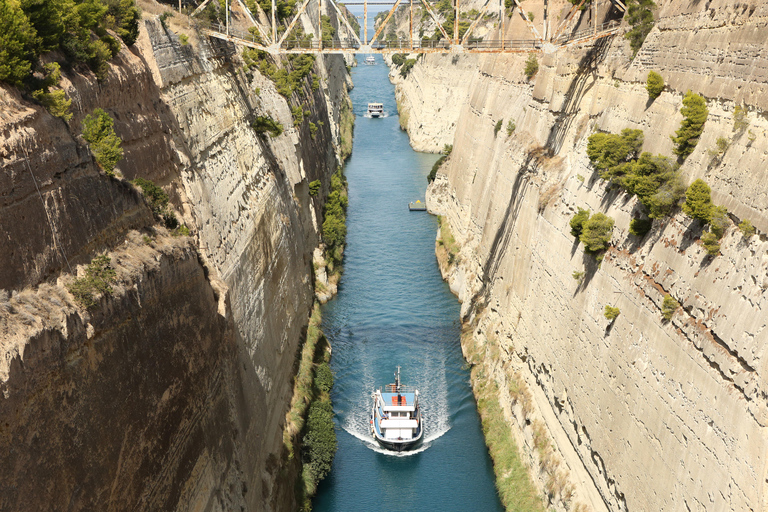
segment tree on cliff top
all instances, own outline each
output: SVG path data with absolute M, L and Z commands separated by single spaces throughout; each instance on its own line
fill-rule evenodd
M 680 127 L 672 138 L 675 145 L 674 151 L 678 156 L 680 160 L 683 160 L 693 152 L 703 131 L 703 128 L 708 116 L 708 111 L 704 98 L 697 94 L 693 93 L 689 90 L 683 100 L 683 106 L 680 111 L 684 117 Z
M 36 32 L 29 22 L 17 0 L 3 0 L 0 4 L 0 24 L 3 28 L 0 32 L 0 80 L 13 85 L 20 85 L 24 79 L 28 77 L 32 66 L 31 60 L 33 56 L 32 49 L 38 42 Z

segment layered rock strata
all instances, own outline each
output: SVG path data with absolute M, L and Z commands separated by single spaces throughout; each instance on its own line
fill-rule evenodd
M 471 70 L 452 82 L 468 84 L 467 102 L 457 116 L 452 155 L 426 193 L 430 211 L 444 216 L 460 249 L 443 271 L 462 302 L 462 314 L 469 332 L 464 348 L 476 353 L 502 390 L 502 404 L 533 471 L 554 506 L 562 510 L 584 503 L 594 510 L 762 510 L 766 508 L 766 374 L 764 354 L 768 281 L 765 160 L 768 128 L 759 91 L 766 87 L 766 6 L 761 3 L 695 2 L 659 2 L 658 22 L 635 59 L 623 38 L 539 56 L 540 72 L 530 83 L 523 74 L 524 56 L 460 56 L 456 69 Z M 657 222 L 644 238 L 629 234 L 629 222 L 642 212 L 637 200 L 605 185 L 591 166 L 585 152 L 588 136 L 597 129 L 614 133 L 629 127 L 645 131 L 645 150 L 673 157 L 670 136 L 680 126 L 682 99 L 689 88 L 705 96 L 710 113 L 697 148 L 680 169 L 688 181 L 701 177 L 712 186 L 714 202 L 728 207 L 731 222 L 721 243 L 721 254 L 711 259 L 700 242 L 703 227 L 681 212 Z M 609 250 L 600 264 L 571 236 L 569 222 L 579 207 L 606 213 L 616 221 Z M 437 117 L 427 89 L 411 95 L 418 77 L 442 74 L 443 58 L 427 56 L 399 86 L 399 94 L 410 98 L 410 115 L 423 119 Z M 575 490 L 574 495 L 547 487 L 548 470 L 537 448 L 533 425 L 542 421 Z M 644 86 L 649 69 L 661 73 L 668 85 L 660 97 L 651 102 Z M 662 316 L 662 301 L 667 293 L 682 305 L 667 323 Z M 733 113 L 737 104 L 747 108 L 748 129 L 734 132 Z M 747 218 L 758 228 L 758 235 L 746 239 L 735 225 Z M 606 305 L 621 309 L 613 323 L 603 316 Z M 714 149 L 719 136 L 730 141 L 724 155 Z M 520 386 L 530 389 L 530 407 L 522 403 Z M 516 128 L 509 136 L 504 129 L 511 120 Z
M 322 205 L 338 160 L 340 110 L 349 80 L 342 57 L 318 58 L 313 68 L 320 87 L 305 79 L 293 99 L 312 112 L 304 123 L 294 126 L 290 107 L 271 81 L 256 72 L 245 74 L 234 46 L 194 36 L 192 45 L 181 45 L 177 33 L 193 30 L 174 18 L 166 26 L 147 14 L 137 44 L 113 59 L 107 79 L 100 84 L 88 73 L 68 73 L 62 83 L 73 102 L 73 120 L 64 124 L 8 87 L 0 90 L 4 139 L 1 152 L 3 186 L 0 225 L 5 242 L 0 249 L 1 310 L 3 317 L 0 412 L 5 419 L 0 431 L 5 477 L 0 485 L 0 508 L 18 510 L 285 510 L 295 508 L 294 481 L 296 466 L 282 467 L 282 430 L 291 397 L 295 358 L 304 336 L 313 299 L 312 254 L 319 241 Z M 143 176 L 166 189 L 178 217 L 191 228 L 193 238 L 172 238 L 159 228 L 141 194 L 125 181 L 100 174 L 79 134 L 81 119 L 98 106 L 112 115 L 126 154 L 117 169 L 128 180 Z M 106 250 L 119 274 L 115 291 L 87 311 L 75 305 L 63 287 L 73 278 L 63 277 Z M 286 128 L 276 137 L 256 133 L 249 124 L 257 116 L 270 116 Z M 310 197 L 307 183 L 318 179 L 324 184 L 318 197 Z M 319 128 L 310 134 L 309 120 Z

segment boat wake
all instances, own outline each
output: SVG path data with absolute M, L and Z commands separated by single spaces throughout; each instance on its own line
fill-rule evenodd
M 341 427 L 348 433 L 361 441 L 372 451 L 392 456 L 405 457 L 417 454 L 426 450 L 438 439 L 447 433 L 451 429 L 447 390 L 444 372 L 435 372 L 439 377 L 436 381 L 417 383 L 416 387 L 420 390 L 420 400 L 424 422 L 424 435 L 422 443 L 419 447 L 409 451 L 397 452 L 381 448 L 370 433 L 370 396 L 366 394 L 356 398 L 353 412 L 346 415 L 342 421 Z
M 385 118 L 389 117 L 389 113 L 385 112 L 381 115 L 377 117 L 380 118 Z M 369 113 L 365 113 L 364 115 L 363 113 L 363 117 L 368 118 L 373 118 Z

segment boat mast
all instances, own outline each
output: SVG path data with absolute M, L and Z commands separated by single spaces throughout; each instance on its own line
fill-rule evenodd
M 399 395 L 401 391 L 400 376 L 400 366 L 397 366 L 396 379 L 395 385 L 397 393 Z

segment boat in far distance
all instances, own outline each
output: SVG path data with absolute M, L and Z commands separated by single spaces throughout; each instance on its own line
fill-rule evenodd
M 370 55 L 365 58 L 364 63 L 367 65 L 374 65 L 376 64 L 375 57 L 372 55 Z
M 409 210 L 412 211 L 425 211 L 427 210 L 426 203 L 424 203 L 419 200 L 415 201 L 417 202 L 410 202 L 409 205 Z
M 384 389 L 379 388 L 372 393 L 373 405 L 370 422 L 371 434 L 380 446 L 386 449 L 399 452 L 409 450 L 420 444 L 423 436 L 423 423 L 421 415 L 418 390 L 410 391 L 408 387 L 400 383 L 400 365 L 395 374 L 395 383 L 386 385 Z
M 383 108 L 383 103 L 368 103 L 368 108 L 367 113 L 370 117 L 375 118 L 383 117 L 384 113 Z

